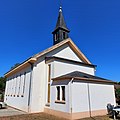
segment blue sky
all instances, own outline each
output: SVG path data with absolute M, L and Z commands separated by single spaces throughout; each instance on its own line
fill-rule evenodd
M 93 64 L 97 65 L 96 75 L 116 81 L 120 81 L 120 0 L 62 0 L 62 4 L 64 17 L 67 25 L 71 31 L 69 35 L 74 42 L 87 57 Z M 51 46 L 52 46 L 52 36 L 51 32 L 54 30 L 56 23 L 58 15 L 59 5 L 59 0 L 0 0 L 0 76 L 2 76 L 16 63 L 20 63 L 22 62 L 31 56 Z

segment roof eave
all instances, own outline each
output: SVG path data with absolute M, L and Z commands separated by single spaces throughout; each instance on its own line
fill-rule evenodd
M 56 78 L 52 78 L 53 81 L 68 80 L 72 80 L 70 79 L 78 80 L 86 82 L 99 83 L 105 83 L 108 84 L 106 83 L 111 84 L 115 84 L 116 82 L 110 80 L 106 80 L 96 79 L 89 78 L 77 77 L 60 77 Z
M 81 58 L 85 63 L 89 64 L 92 64 L 88 59 L 81 51 L 73 42 L 70 38 L 70 42 L 69 43 L 72 49 L 76 52 L 80 59 Z M 75 49 L 74 50 L 74 48 L 75 48 Z
M 54 56 L 50 57 L 45 57 L 45 61 L 46 63 L 53 62 L 55 60 L 61 61 L 59 60 L 63 61 L 68 62 L 70 62 L 81 65 L 86 66 L 93 67 L 94 68 L 98 67 L 96 66 L 98 65 L 88 64 L 81 62 L 73 60 L 71 60 L 67 59 Z
M 45 50 L 44 51 L 37 54 L 30 58 L 24 62 L 20 64 L 20 65 L 15 68 L 11 70 L 4 74 L 6 75 L 3 76 L 7 77 L 13 73 L 17 71 L 21 68 L 22 68 L 27 64 L 30 62 L 33 63 L 40 57 L 52 51 L 53 50 L 58 49 L 56 48 L 60 47 L 65 44 L 68 43 L 74 52 L 78 55 L 79 59 L 80 59 L 84 62 L 88 64 L 92 64 L 91 63 L 79 49 L 72 41 L 70 38 L 68 38 L 55 45 Z
M 69 34 L 70 30 L 68 28 L 62 27 L 60 26 L 56 28 L 55 29 L 52 33 L 53 34 L 58 30 L 60 29 L 63 30 L 67 31 Z
M 4 74 L 5 77 L 9 77 L 10 75 L 15 73 L 19 70 L 25 67 L 27 64 L 32 63 L 32 64 L 36 62 L 37 59 L 35 58 L 29 58 L 29 59 L 25 61 L 18 66 Z

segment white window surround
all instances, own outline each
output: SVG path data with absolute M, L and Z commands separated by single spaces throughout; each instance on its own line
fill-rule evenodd
M 63 93 L 62 93 L 62 87 L 65 87 L 65 86 L 56 86 L 56 100 L 55 100 L 55 103 L 65 104 L 65 100 L 62 100 L 63 98 L 62 97 L 64 96 L 62 95 Z M 57 96 L 58 97 L 58 92 L 57 89 L 58 87 L 60 87 L 60 100 L 58 100 Z M 64 90 L 64 95 L 65 95 L 65 90 Z M 65 88 L 66 89 L 66 88 Z M 66 97 L 66 96 L 65 97 Z
M 51 80 L 51 64 L 48 64 L 47 66 L 48 70 L 48 74 L 47 83 L 47 101 L 45 105 L 48 107 L 50 107 L 50 92 Z

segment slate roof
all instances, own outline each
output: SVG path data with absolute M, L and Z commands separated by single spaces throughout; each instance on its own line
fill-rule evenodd
M 45 57 L 45 62 L 48 63 L 54 61 L 54 60 L 59 61 L 66 63 L 68 63 L 68 62 L 72 64 L 75 64 L 89 67 L 96 68 L 97 66 L 98 65 L 88 64 L 87 64 L 83 62 L 72 60 L 64 58 L 53 56 L 49 57 Z
M 59 14 L 56 26 L 54 30 L 55 31 L 59 28 L 61 28 L 69 32 L 69 30 L 66 25 L 62 12 L 62 7 L 60 7 L 59 12 Z
M 113 81 L 103 78 L 96 76 L 95 76 L 88 74 L 78 71 L 76 71 L 63 75 L 59 77 L 58 77 L 51 79 L 55 81 L 60 80 L 66 80 L 67 79 L 72 80 L 70 79 L 74 78 L 74 80 L 78 80 L 87 81 L 96 82 L 109 83 L 115 83 Z

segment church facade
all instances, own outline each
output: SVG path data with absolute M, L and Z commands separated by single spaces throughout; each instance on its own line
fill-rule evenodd
M 31 113 L 44 112 L 58 116 L 63 117 L 70 119 L 77 119 L 81 118 L 94 116 L 99 115 L 104 115 L 107 113 L 106 106 L 108 103 L 115 104 L 114 82 L 100 77 L 95 76 L 96 65 L 93 65 L 80 50 L 69 37 L 68 33 L 70 32 L 65 23 L 64 18 L 62 13 L 62 9 L 60 6 L 59 14 L 57 22 L 55 29 L 52 33 L 53 33 L 53 46 L 33 56 L 22 63 L 17 67 L 9 71 L 4 76 L 7 77 L 5 93 L 5 97 L 4 100 L 8 105 L 26 112 Z

